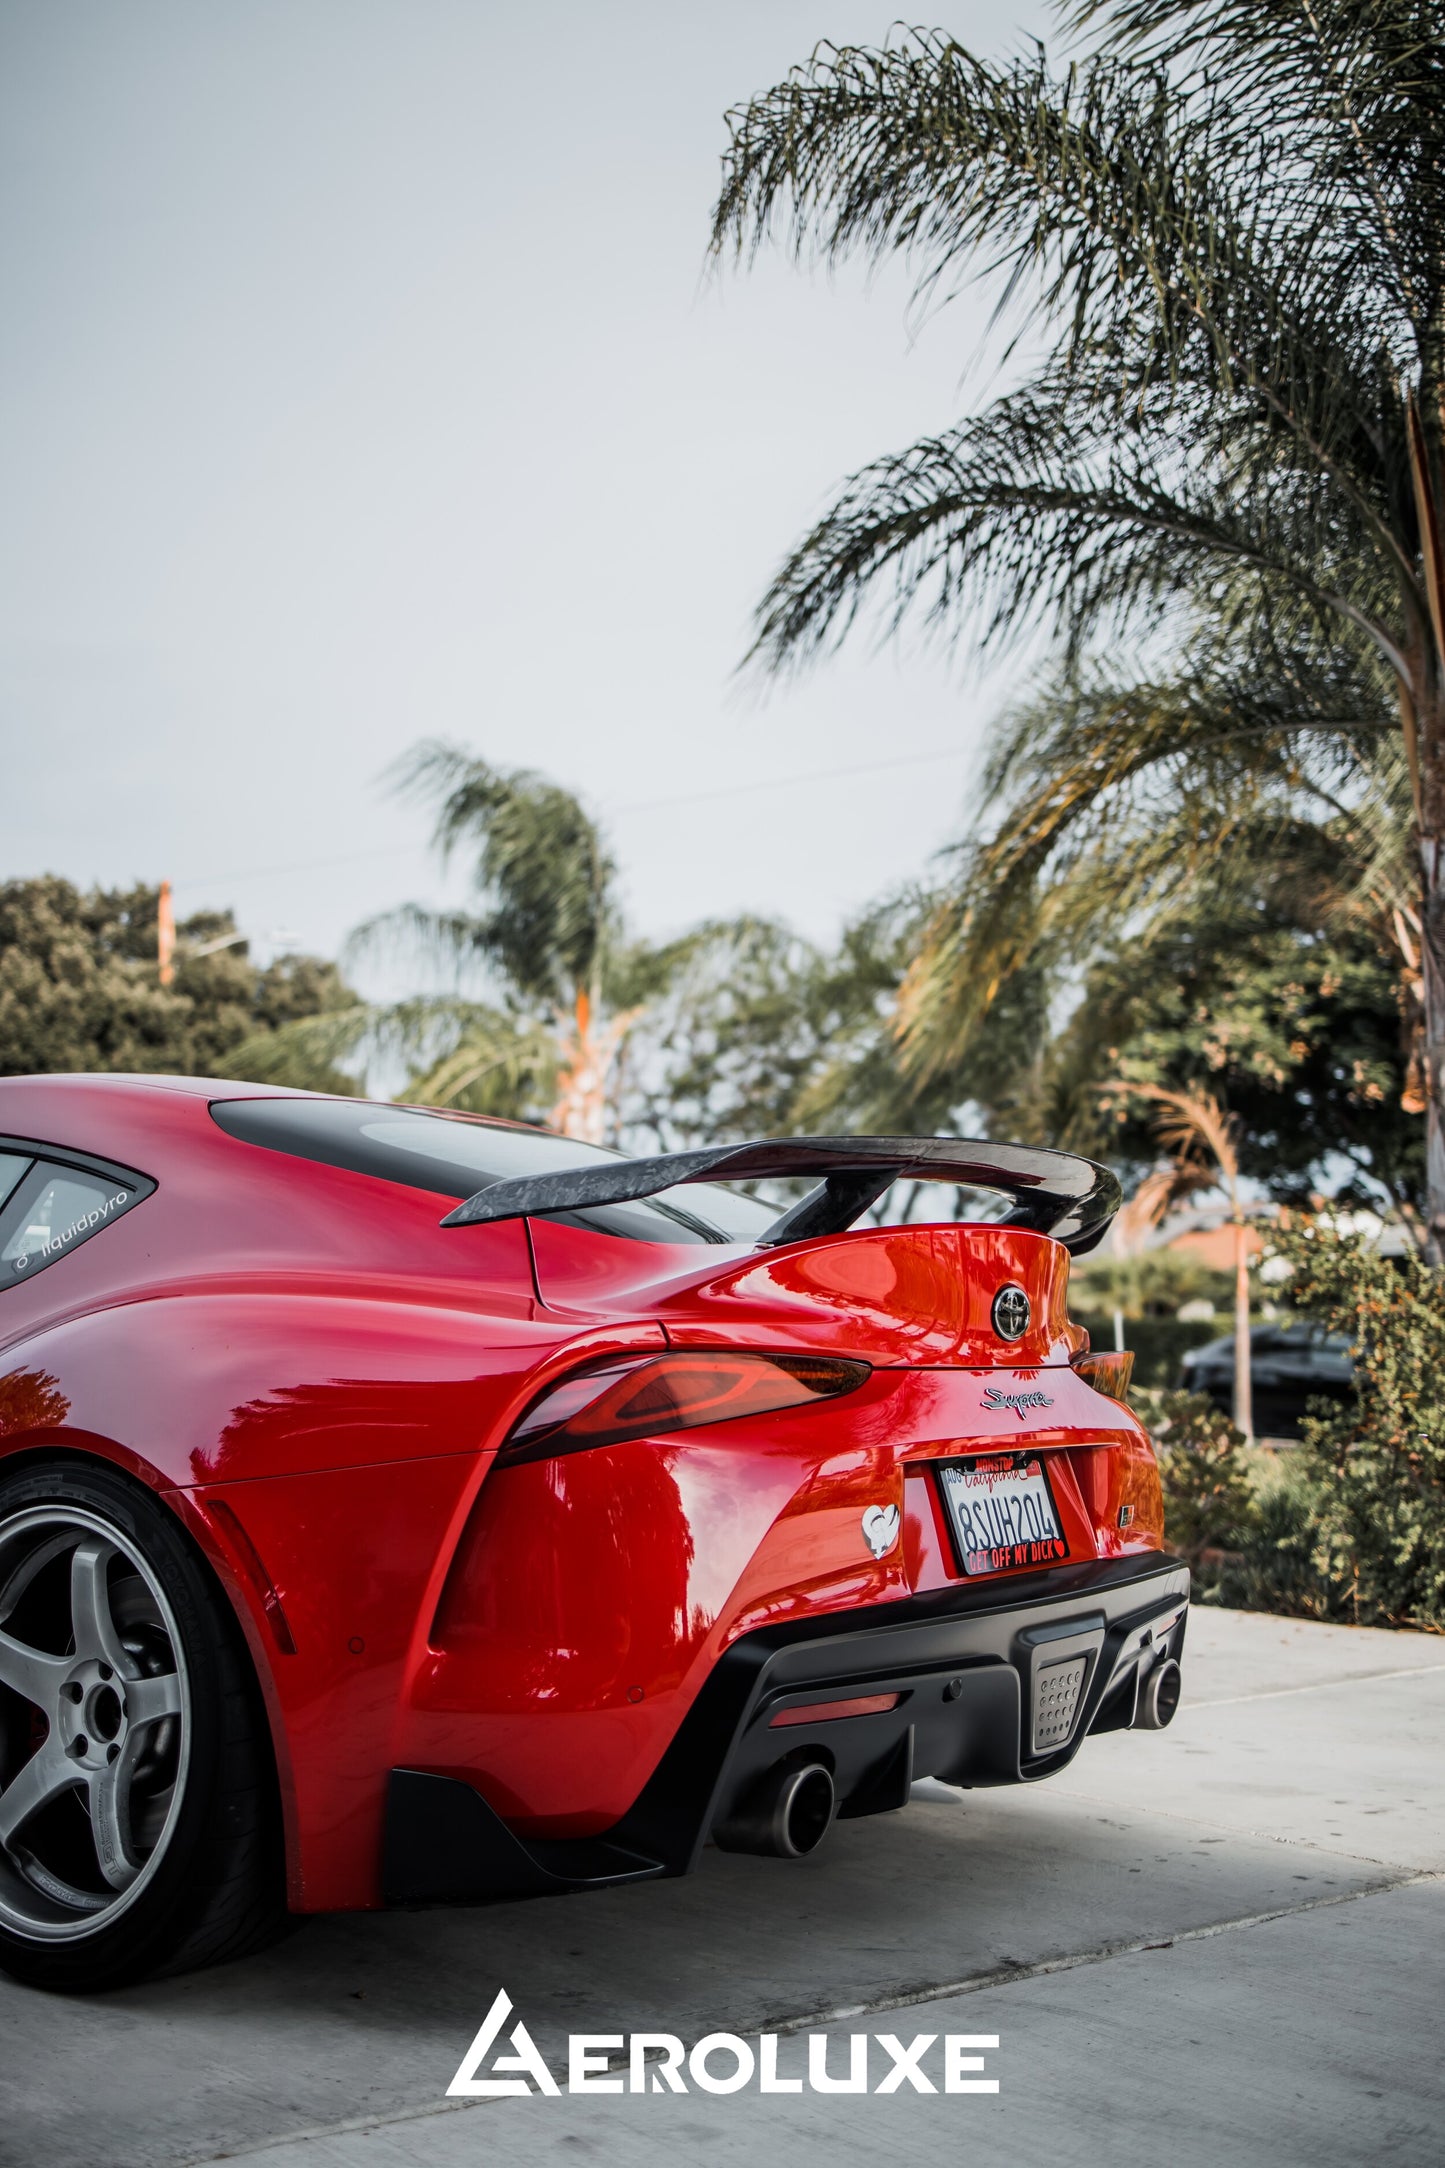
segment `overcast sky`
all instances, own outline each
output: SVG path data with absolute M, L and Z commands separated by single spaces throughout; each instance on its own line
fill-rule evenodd
M 910 341 L 901 276 L 806 275 L 774 256 L 745 274 L 707 275 L 704 248 L 728 105 L 779 78 L 821 38 L 879 41 L 893 10 L 842 0 L 598 0 L 540 8 L 459 0 L 0 0 L 0 474 L 0 877 L 56 870 L 81 883 L 173 878 L 180 911 L 230 903 L 253 934 L 332 953 L 355 921 L 400 899 L 442 895 L 421 812 L 389 800 L 379 773 L 419 736 L 452 736 L 499 765 L 536 765 L 581 791 L 611 829 L 637 925 L 660 935 L 705 914 L 773 910 L 820 938 L 872 895 L 915 872 L 964 819 L 982 728 L 1010 679 L 929 656 L 855 648 L 763 701 L 734 681 L 753 605 L 776 561 L 851 467 L 954 419 L 984 388 L 970 376 L 982 304 L 959 303 Z M 1046 20 L 1040 7 L 955 0 L 947 26 L 983 51 L 1014 50 Z

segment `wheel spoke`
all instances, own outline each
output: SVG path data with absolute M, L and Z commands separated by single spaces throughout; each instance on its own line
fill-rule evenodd
M 172 1673 L 165 1676 L 127 1681 L 124 1687 L 124 1700 L 129 1723 L 133 1730 L 165 1717 L 179 1715 L 181 1708 L 181 1692 L 179 1676 Z
M 71 1591 L 72 1622 L 77 1655 L 105 1661 L 125 1679 L 133 1676 L 135 1665 L 122 1643 L 112 1614 L 107 1576 L 108 1561 L 117 1554 L 115 1547 L 96 1535 L 81 1542 L 72 1554 Z
M 70 1659 L 57 1657 L 23 1644 L 0 1631 L 0 1682 L 42 1709 L 53 1720 L 61 1684 L 70 1669 Z
M 98 1864 L 106 1881 L 117 1891 L 126 1888 L 140 1870 L 131 1854 L 130 1793 L 135 1743 L 134 1737 L 117 1760 L 92 1776 L 88 1788 L 88 1805 Z
M 45 1743 L 0 1793 L 0 1845 L 9 1845 L 24 1823 L 40 1808 L 64 1791 L 75 1787 L 78 1773 L 52 1740 Z

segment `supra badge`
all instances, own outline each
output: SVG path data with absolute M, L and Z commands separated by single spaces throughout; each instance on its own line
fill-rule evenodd
M 1009 1283 L 998 1291 L 993 1300 L 991 1316 L 994 1330 L 1005 1341 L 1013 1342 L 1021 1338 L 1028 1329 L 1031 1321 L 1031 1305 L 1026 1291 L 1015 1283 Z
M 900 1511 L 896 1503 L 885 1506 L 873 1505 L 864 1511 L 861 1522 L 864 1538 L 875 1558 L 882 1558 L 896 1543 L 900 1527 Z
M 1048 1408 L 1054 1405 L 1053 1397 L 1039 1390 L 1009 1392 L 993 1387 L 985 1387 L 980 1403 L 985 1410 L 1010 1409 L 1023 1421 L 1027 1410 Z

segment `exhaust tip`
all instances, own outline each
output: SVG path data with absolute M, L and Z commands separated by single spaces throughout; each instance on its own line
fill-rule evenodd
M 1182 1692 L 1182 1673 L 1178 1662 L 1171 1658 L 1165 1658 L 1153 1666 L 1142 1683 L 1135 1722 L 1136 1728 L 1162 1730 L 1168 1727 L 1177 1712 Z
M 836 1792 L 832 1773 L 822 1761 L 782 1764 L 767 1773 L 713 1834 L 720 1849 L 799 1859 L 815 1850 L 831 1827 L 836 1811 Z
M 789 1775 L 780 1798 L 778 1822 L 780 1839 L 779 1850 L 786 1856 L 804 1856 L 814 1850 L 827 1833 L 834 1817 L 836 1798 L 833 1777 L 824 1764 L 806 1764 Z

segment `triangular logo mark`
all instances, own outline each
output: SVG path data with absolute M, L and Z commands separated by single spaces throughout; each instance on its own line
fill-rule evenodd
M 490 2066 L 493 2073 L 517 2073 L 509 2076 L 477 2076 L 513 2007 L 505 1990 L 499 1990 L 485 2019 L 447 2089 L 448 2096 L 494 2097 L 530 2095 L 533 2089 L 550 2096 L 559 2096 L 560 2088 L 541 2057 L 525 2025 L 519 2020 L 508 2035 L 514 2052 L 497 2055 Z

